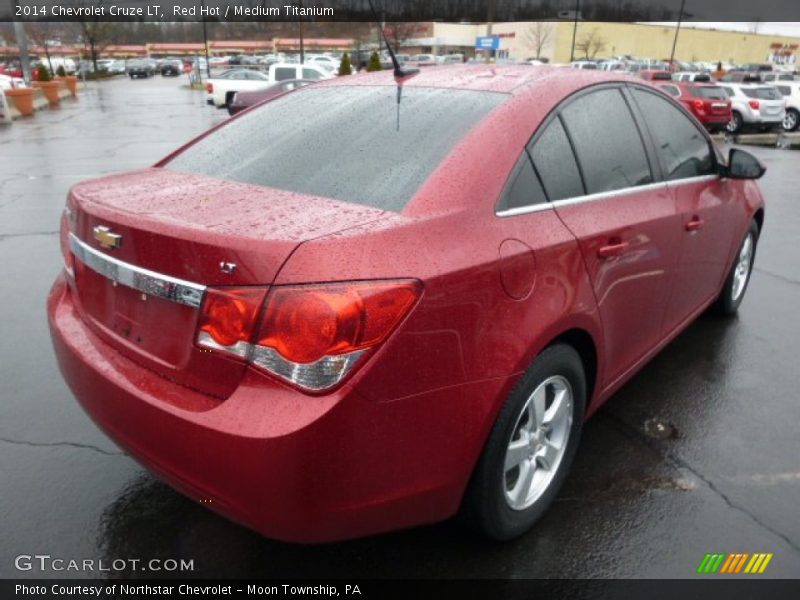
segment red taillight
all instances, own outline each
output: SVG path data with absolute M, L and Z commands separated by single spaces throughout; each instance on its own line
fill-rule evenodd
M 207 83 L 206 87 L 207 93 L 211 94 L 214 90 L 213 85 L 212 83 Z
M 385 341 L 394 329 L 416 302 L 421 292 L 421 284 L 412 280 L 402 280 L 274 287 L 269 291 L 260 321 L 260 329 L 255 336 L 254 331 L 266 292 L 264 288 L 208 289 L 203 300 L 197 338 L 198 346 L 244 358 L 253 365 L 306 390 L 319 391 L 328 389 L 340 383 L 367 351 Z
M 696 99 L 692 101 L 692 105 L 695 111 L 704 115 L 706 106 L 704 101 L 700 99 Z
M 257 341 L 258 345 L 272 348 L 287 360 L 297 363 L 313 363 L 327 356 L 346 354 L 374 346 L 382 342 L 417 299 L 420 288 L 415 281 L 402 282 L 372 282 L 330 285 L 277 288 L 269 295 L 261 332 Z
M 755 110 L 759 109 L 760 104 L 758 100 L 749 100 L 748 103 L 751 108 Z
M 208 289 L 204 297 L 200 315 L 198 339 L 207 341 L 205 345 L 213 347 L 211 343 L 216 344 L 217 349 L 236 348 L 238 343 L 240 348 L 250 342 L 258 313 L 266 292 L 266 288 L 232 288 L 228 289 Z M 233 352 L 242 355 L 241 351 Z

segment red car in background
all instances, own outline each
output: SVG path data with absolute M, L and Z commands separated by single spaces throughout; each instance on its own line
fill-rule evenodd
M 391 72 L 339 78 L 276 97 L 202 135 L 152 167 L 77 184 L 70 190 L 60 229 L 64 266 L 48 297 L 49 322 L 60 370 L 84 409 L 118 444 L 175 488 L 269 537 L 300 542 L 331 541 L 438 521 L 460 512 L 482 533 L 503 540 L 525 533 L 554 500 L 575 455 L 583 422 L 653 356 L 710 306 L 725 314 L 735 314 L 745 293 L 764 219 L 764 202 L 754 180 L 765 172 L 756 158 L 736 148 L 724 159 L 706 132 L 674 102 L 648 84 L 617 73 L 526 66 L 468 65 L 429 69 L 403 80 L 400 95 Z
M 672 96 L 687 108 L 709 131 L 714 132 L 724 131 L 732 118 L 731 100 L 720 86 L 709 83 L 687 82 L 657 82 L 656 85 Z
M 641 70 L 638 74 L 640 78 L 649 81 L 671 81 L 672 79 L 671 72 L 664 70 Z
M 295 79 L 279 82 L 265 89 L 254 91 L 239 91 L 233 97 L 232 101 L 228 104 L 227 108 L 229 115 L 234 115 L 250 107 L 280 95 L 311 84 L 316 82 L 312 80 Z

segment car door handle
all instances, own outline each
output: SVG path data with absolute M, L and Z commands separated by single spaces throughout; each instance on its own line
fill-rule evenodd
M 630 245 L 629 242 L 625 242 L 614 240 L 610 244 L 600 247 L 597 252 L 598 257 L 603 258 L 610 258 L 618 256 L 624 253 Z
M 704 220 L 697 216 L 694 216 L 690 221 L 685 224 L 685 230 L 688 232 L 694 232 L 699 230 L 704 227 Z

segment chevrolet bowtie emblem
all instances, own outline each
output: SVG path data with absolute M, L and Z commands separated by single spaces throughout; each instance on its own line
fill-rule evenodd
M 93 229 L 93 238 L 98 241 L 101 246 L 111 249 L 120 247 L 122 240 L 122 236 L 119 234 L 113 233 L 109 227 L 97 225 Z

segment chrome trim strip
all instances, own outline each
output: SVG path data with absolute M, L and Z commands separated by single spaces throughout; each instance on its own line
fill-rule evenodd
M 677 186 L 706 181 L 710 181 L 716 179 L 721 179 L 721 175 L 717 174 L 711 175 L 704 175 L 687 178 L 683 179 L 668 181 L 667 184 L 671 187 L 677 187 Z
M 585 195 L 521 207 L 496 212 L 497 217 L 508 217 L 554 209 L 559 207 L 624 196 L 642 192 L 706 181 L 710 181 L 721 177 L 717 174 L 705 175 L 671 181 L 662 181 L 640 186 L 628 187 L 612 191 Z
M 165 275 L 121 261 L 96 250 L 77 238 L 74 234 L 70 232 L 69 237 L 70 248 L 75 258 L 100 275 L 110 280 L 134 289 L 145 294 L 195 308 L 200 307 L 206 286 Z

